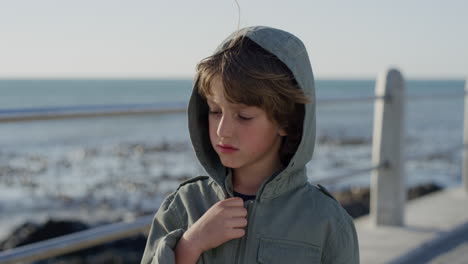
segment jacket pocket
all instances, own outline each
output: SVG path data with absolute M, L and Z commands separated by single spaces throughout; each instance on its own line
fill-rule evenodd
M 321 252 L 320 247 L 314 245 L 308 244 L 301 242 L 279 239 L 265 238 L 260 238 L 258 254 L 257 261 L 264 264 L 295 263 L 319 264 L 321 259 Z

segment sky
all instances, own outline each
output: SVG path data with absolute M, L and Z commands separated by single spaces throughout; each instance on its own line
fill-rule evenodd
M 238 27 L 239 13 L 235 0 L 201 0 L 195 1 L 163 0 L 0 0 L 0 79 L 23 78 L 192 78 L 197 62 L 210 55 L 220 42 Z M 289 31 L 300 38 L 306 46 L 316 78 L 374 78 L 381 72 L 390 67 L 396 67 L 408 78 L 419 79 L 465 79 L 468 75 L 468 1 L 460 0 L 398 0 L 388 1 L 366 0 L 341 1 L 291 0 L 238 0 L 240 7 L 240 26 L 265 25 Z

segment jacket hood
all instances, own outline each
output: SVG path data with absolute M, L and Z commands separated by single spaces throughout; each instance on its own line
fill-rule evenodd
M 262 186 L 257 194 L 257 199 L 271 199 L 283 193 L 293 189 L 307 181 L 305 165 L 311 160 L 314 150 L 316 129 L 315 112 L 315 90 L 312 69 L 306 49 L 302 41 L 292 34 L 282 30 L 264 26 L 255 26 L 241 29 L 233 33 L 222 42 L 215 51 L 214 54 L 222 50 L 233 39 L 239 36 L 245 36 L 274 55 L 286 65 L 292 72 L 300 88 L 311 101 L 305 105 L 305 112 L 302 138 L 295 154 L 285 168 L 268 179 Z M 196 75 L 193 82 L 193 88 L 188 108 L 188 121 L 190 136 L 196 155 L 201 164 L 210 177 L 222 187 L 226 192 L 230 193 L 227 179 L 231 176 L 229 170 L 223 166 L 216 152 L 211 146 L 208 127 L 208 107 L 205 101 L 198 93 L 199 76 Z

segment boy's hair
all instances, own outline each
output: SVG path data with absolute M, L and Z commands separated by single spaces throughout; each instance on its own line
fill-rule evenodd
M 288 134 L 283 140 L 279 153 L 281 162 L 286 166 L 296 151 L 301 140 L 304 115 L 304 104 L 310 102 L 299 87 L 292 73 L 287 66 L 271 53 L 267 51 L 247 37 L 240 36 L 225 44 L 225 48 L 213 55 L 201 61 L 197 66 L 197 72 L 199 76 L 198 93 L 204 98 L 211 94 L 211 84 L 214 78 L 220 76 L 224 89 L 224 96 L 228 102 L 233 103 L 259 107 L 265 111 L 270 121 L 274 122 Z

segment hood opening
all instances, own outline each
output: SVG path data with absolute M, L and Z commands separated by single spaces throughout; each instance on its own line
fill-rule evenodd
M 288 108 L 297 114 L 286 116 L 286 122 L 295 125 L 298 132 L 295 137 L 287 136 L 283 139 L 282 149 L 287 149 L 288 154 L 281 159 L 288 172 L 298 171 L 304 171 L 306 163 L 312 158 L 315 141 L 315 98 L 313 74 L 305 47 L 299 39 L 288 32 L 268 27 L 258 26 L 242 29 L 232 34 L 217 48 L 213 55 L 201 61 L 197 66 L 197 73 L 194 80 L 194 85 L 188 108 L 188 118 L 190 135 L 195 152 L 201 164 L 209 175 L 223 187 L 227 171 L 211 145 L 208 126 L 208 107 L 204 95 L 209 94 L 210 79 L 217 75 L 222 76 L 225 89 L 225 96 L 236 103 L 258 106 L 269 112 L 282 111 Z M 284 105 L 279 104 L 276 100 L 271 100 L 271 88 L 278 84 L 278 80 L 287 84 L 289 88 L 280 90 L 280 97 L 287 98 L 291 92 L 298 91 L 306 100 Z M 266 58 L 278 62 L 279 67 L 273 70 L 270 63 L 260 64 L 261 67 L 252 69 L 252 65 L 258 66 L 257 60 Z M 255 51 L 254 55 L 244 52 L 238 47 L 246 47 Z M 277 113 L 270 113 L 273 120 L 281 119 Z M 233 45 L 242 40 L 242 45 Z M 256 92 L 260 95 L 255 97 Z M 282 173 L 275 178 L 281 177 Z
M 224 88 L 224 95 L 228 102 L 232 103 L 258 107 L 264 110 L 270 120 L 286 131 L 287 135 L 283 139 L 279 154 L 282 165 L 286 167 L 294 154 L 301 140 L 304 117 L 304 104 L 309 102 L 308 98 L 304 96 L 292 72 L 277 56 L 266 50 L 248 37 L 239 36 L 225 43 L 225 47 L 213 55 L 201 61 L 197 66 L 199 77 L 198 83 L 194 88 L 200 93 L 206 104 L 206 97 L 212 95 L 211 89 L 214 78 L 220 78 Z

